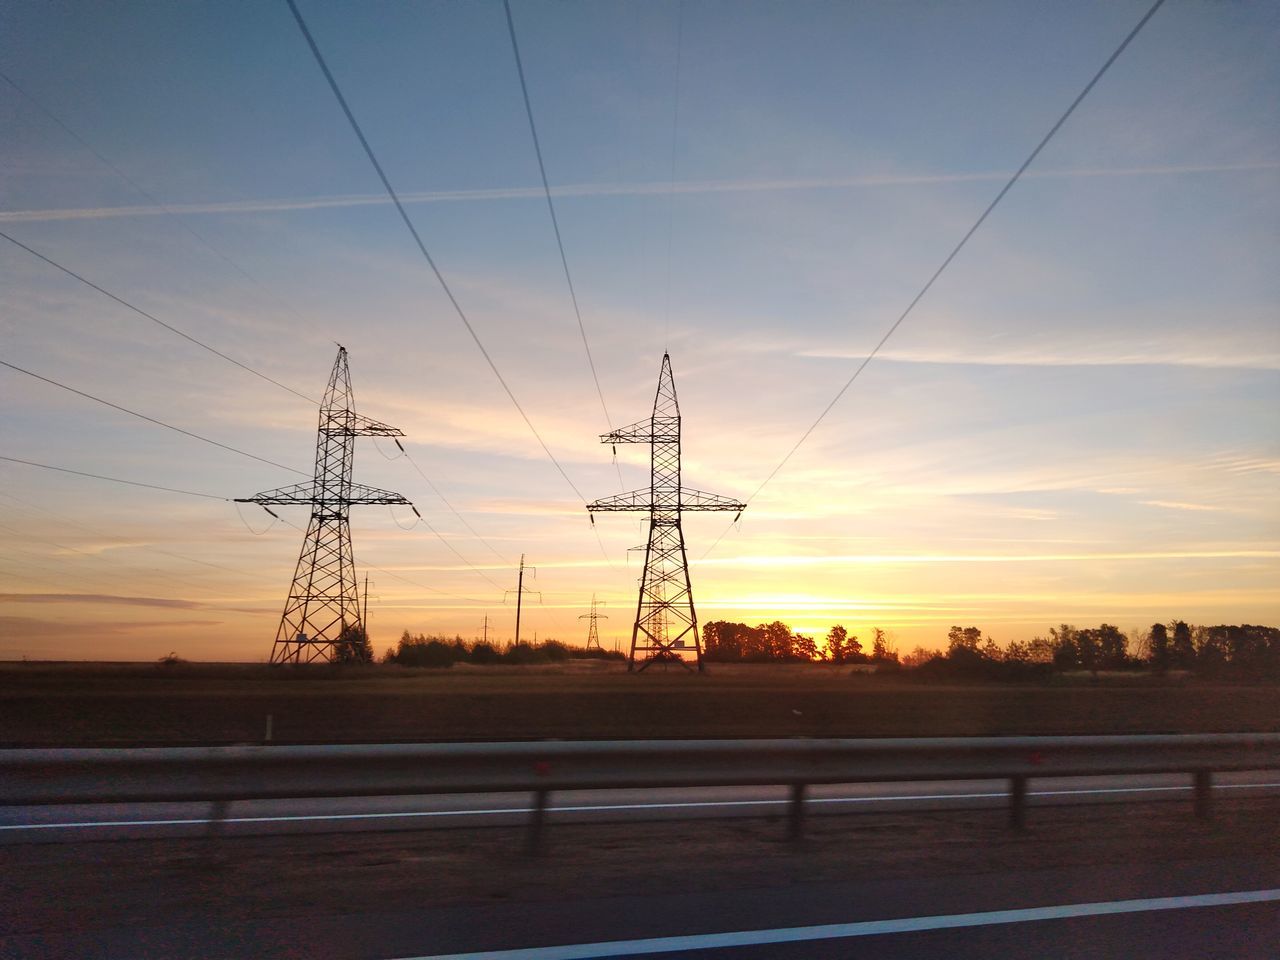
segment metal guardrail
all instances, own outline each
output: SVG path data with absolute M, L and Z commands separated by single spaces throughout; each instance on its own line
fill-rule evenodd
M 815 784 L 933 780 L 1006 779 L 1010 782 L 1010 817 L 1013 827 L 1025 826 L 1027 783 L 1031 778 L 1185 772 L 1194 779 L 1196 815 L 1209 817 L 1214 772 L 1280 768 L 1280 734 L 1211 734 L 1193 735 L 887 739 L 559 741 L 496 743 L 146 748 L 0 749 L 0 805 L 210 801 L 218 812 L 234 800 L 504 792 L 529 792 L 535 796 L 529 843 L 537 847 L 550 792 L 587 789 L 790 785 L 789 834 L 797 839 L 802 834 L 806 787 Z

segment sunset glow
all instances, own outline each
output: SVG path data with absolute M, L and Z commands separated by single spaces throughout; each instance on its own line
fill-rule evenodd
M 0 659 L 266 660 L 307 523 L 305 509 L 230 503 L 311 474 L 316 428 L 318 398 L 340 342 L 349 352 L 357 412 L 404 429 L 409 460 L 386 438 L 358 440 L 355 480 L 404 494 L 418 506 L 352 508 L 357 572 L 369 576 L 369 633 L 379 654 L 402 633 L 513 636 L 516 564 L 533 565 L 521 634 L 582 644 L 592 594 L 602 600 L 602 644 L 629 643 L 646 530 L 634 514 L 587 515 L 583 501 L 648 486 L 648 448 L 601 445 L 599 434 L 649 415 L 662 352 L 669 350 L 681 407 L 684 484 L 751 502 L 743 515 L 687 515 L 684 526 L 699 621 L 782 622 L 819 639 L 837 622 L 866 641 L 878 626 L 902 649 L 944 646 L 949 625 L 977 625 L 1003 645 L 1060 624 L 1280 623 L 1280 126 L 1279 20 L 1271 4 L 1174 4 L 1161 12 L 784 468 L 760 488 L 1135 19 L 1138 8 L 1122 4 L 934 6 L 741 3 L 731 19 L 700 3 L 685 4 L 681 82 L 674 86 L 675 4 L 534 4 L 523 14 L 525 63 L 565 247 L 610 419 L 600 409 L 548 216 L 499 4 L 314 5 L 312 26 L 478 336 L 571 483 L 557 472 L 499 384 L 390 207 L 282 5 L 102 7 L 69 19 L 42 3 L 16 3 L 1 18 L 0 143 L 0 231 L 286 387 L 272 386 L 0 239 L 3 341 L 0 372 L 5 411 L 0 456 L 182 491 L 146 489 L 0 460 Z M 170 431 L 40 379 L 46 378 L 242 452 Z

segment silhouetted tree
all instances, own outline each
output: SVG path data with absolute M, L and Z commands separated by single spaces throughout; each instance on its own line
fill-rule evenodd
M 1150 665 L 1158 675 L 1166 674 L 1170 666 L 1170 647 L 1167 627 L 1162 623 L 1155 623 L 1150 628 L 1148 635 Z
M 1172 630 L 1172 638 L 1170 644 L 1170 666 L 1175 669 L 1191 670 L 1195 667 L 1195 651 L 1190 628 L 1186 622 L 1176 621 L 1171 624 Z
M 1062 624 L 1057 628 L 1050 628 L 1050 635 L 1053 652 L 1052 661 L 1055 667 L 1060 670 L 1070 670 L 1080 668 L 1081 660 L 1077 643 L 1077 630 L 1072 625 Z
M 877 626 L 873 631 L 873 645 L 871 658 L 873 662 L 882 663 L 896 663 L 898 659 L 897 651 L 892 648 L 892 643 L 888 638 L 886 632 Z
M 838 624 L 831 627 L 826 637 L 826 648 L 830 659 L 833 664 L 842 664 L 846 662 L 847 650 L 847 629 L 842 625 Z
M 948 633 L 948 656 L 959 650 L 966 650 L 977 653 L 982 633 L 980 628 L 974 627 L 962 628 L 958 626 L 952 626 Z
M 344 624 L 335 645 L 334 652 L 335 661 L 341 663 L 373 663 L 373 652 L 364 627 Z
M 792 652 L 794 657 L 811 662 L 816 662 L 824 659 L 823 653 L 819 650 L 813 637 L 795 633 L 792 644 Z

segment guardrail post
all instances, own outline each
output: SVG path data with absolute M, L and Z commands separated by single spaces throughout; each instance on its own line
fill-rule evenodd
M 1212 773 L 1208 770 L 1201 769 L 1194 772 L 1195 817 L 1204 820 L 1210 819 L 1212 812 Z
M 803 837 L 805 805 L 806 783 L 793 783 L 790 788 L 790 801 L 788 811 L 788 840 L 793 841 L 799 841 Z
M 543 850 L 543 837 L 546 812 L 550 791 L 546 789 L 537 789 L 534 796 L 534 805 L 531 812 L 531 818 L 529 823 L 526 844 L 526 854 L 530 856 L 539 856 Z
M 1026 809 L 1027 777 L 1023 775 L 1016 775 L 1010 778 L 1010 826 L 1015 830 L 1020 831 L 1026 829 Z

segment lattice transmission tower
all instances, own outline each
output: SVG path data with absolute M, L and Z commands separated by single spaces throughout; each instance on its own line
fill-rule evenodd
M 651 447 L 651 479 L 649 488 L 604 498 L 586 505 L 590 512 L 648 512 L 649 533 L 628 665 L 629 671 L 645 669 L 655 661 L 678 661 L 688 669 L 691 658 L 702 671 L 702 647 L 698 631 L 682 525 L 683 511 L 732 511 L 740 514 L 747 505 L 729 498 L 681 487 L 681 420 L 669 355 L 664 352 L 652 417 L 600 436 L 603 444 L 648 443 Z
M 608 619 L 607 615 L 598 613 L 598 601 L 593 593 L 590 612 L 586 614 L 580 615 L 578 619 L 589 619 L 589 630 L 586 645 L 586 650 L 597 649 L 602 649 L 599 640 L 598 619 Z
M 346 349 L 340 346 L 320 408 L 313 481 L 271 490 L 238 501 L 264 506 L 311 505 L 310 520 L 272 650 L 271 663 L 304 663 L 358 658 L 360 649 L 367 647 L 355 571 L 348 512 L 352 505 L 414 505 L 402 495 L 352 482 L 355 442 L 357 436 L 403 437 L 403 431 L 355 413 Z

